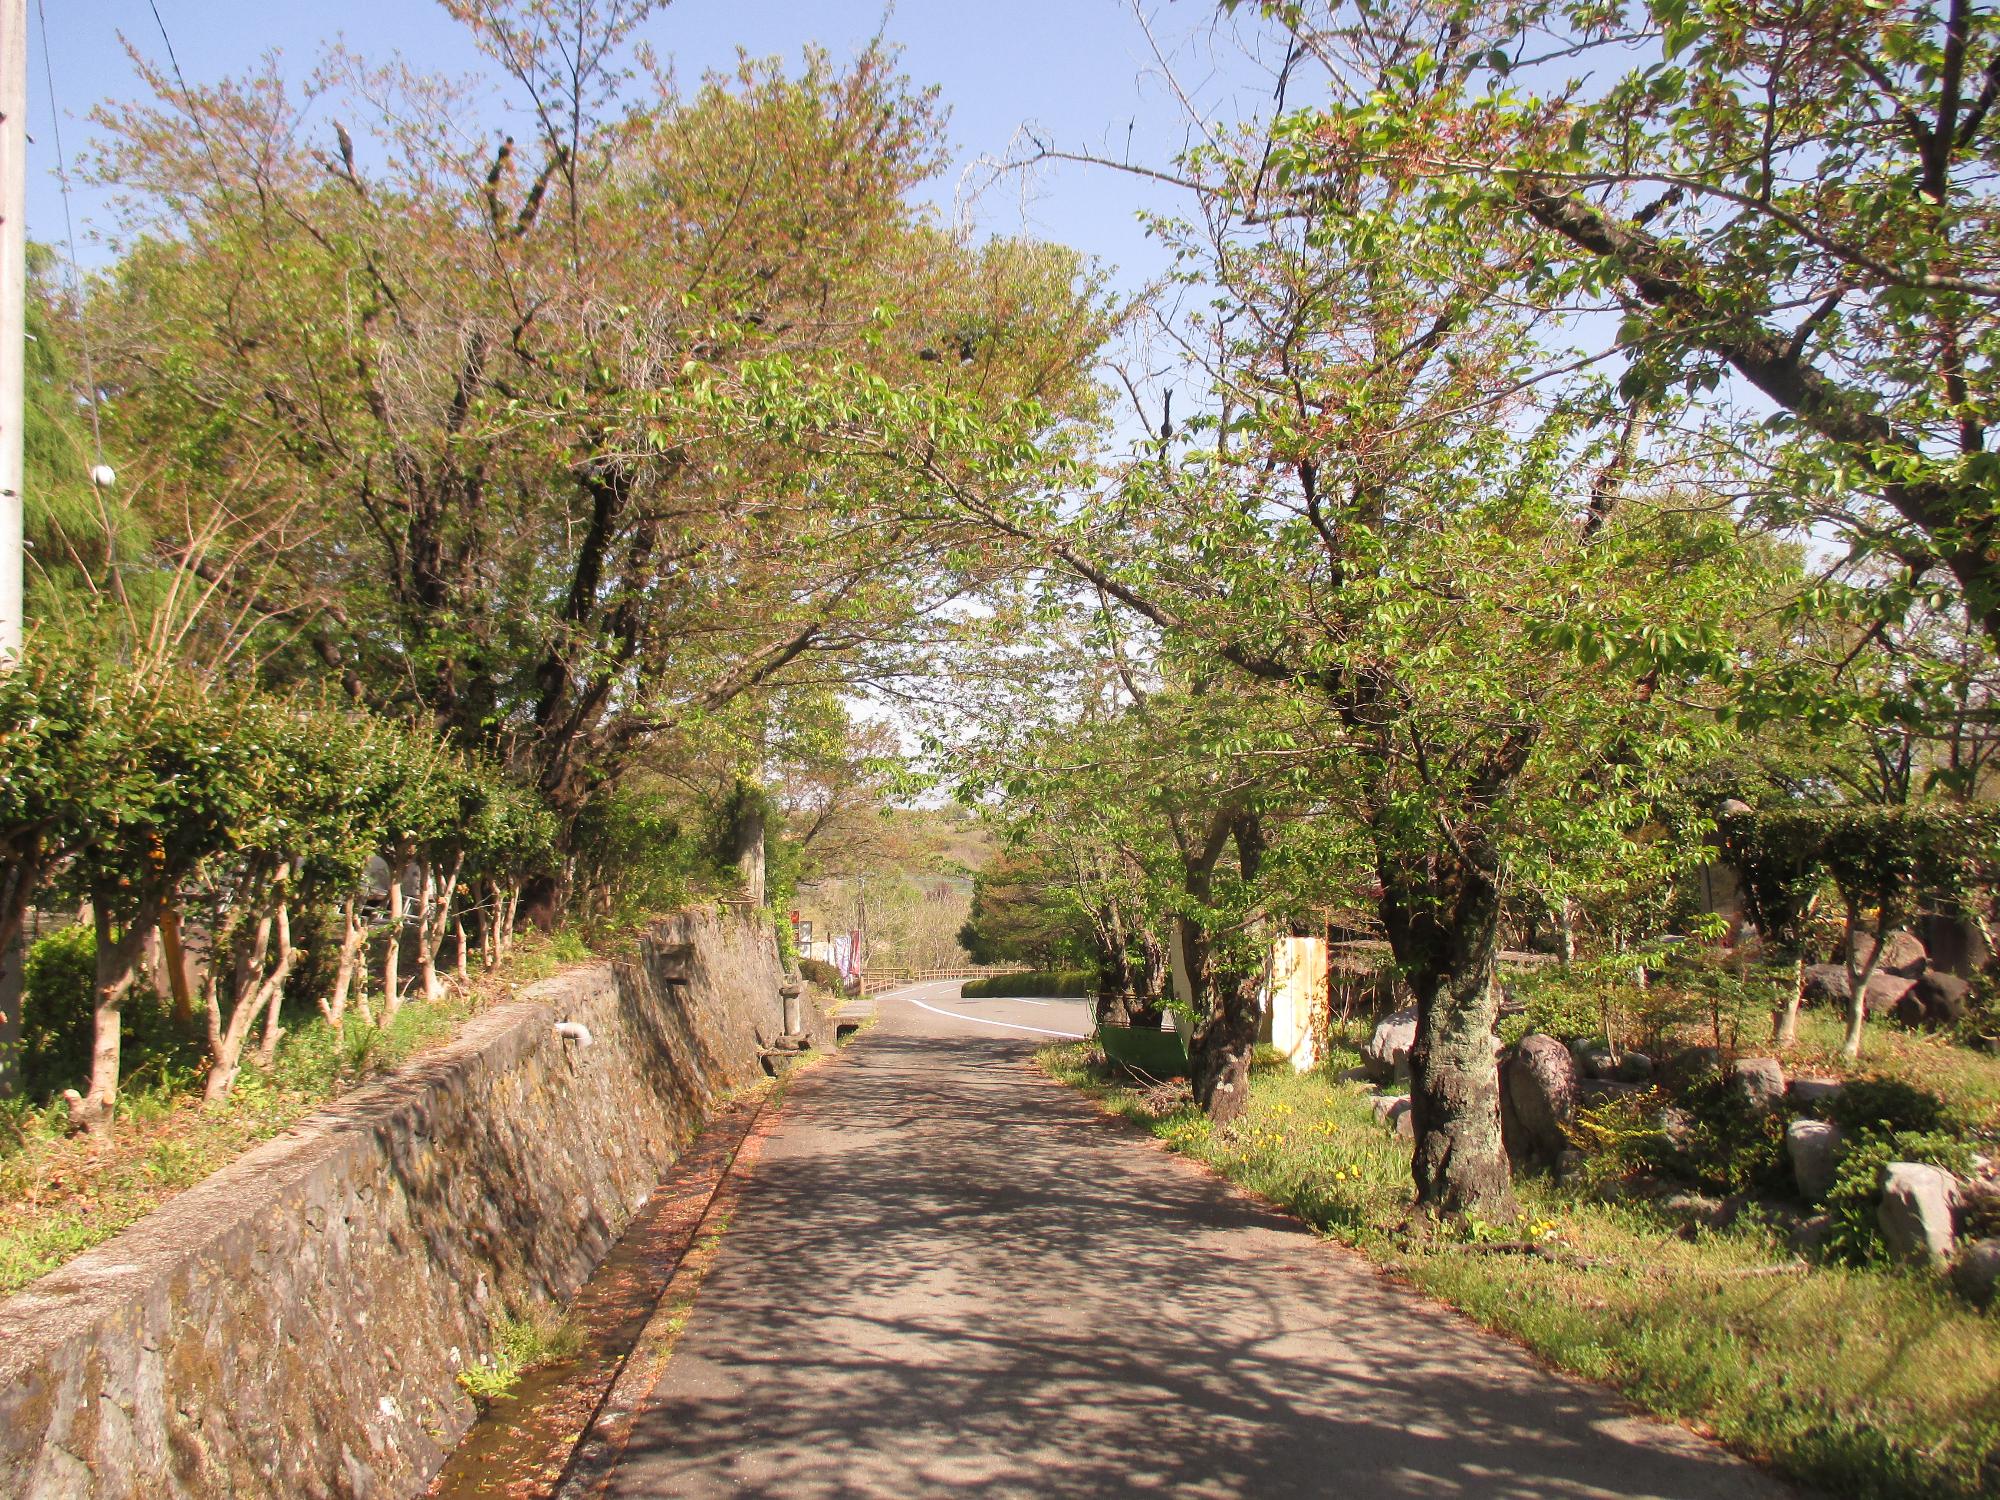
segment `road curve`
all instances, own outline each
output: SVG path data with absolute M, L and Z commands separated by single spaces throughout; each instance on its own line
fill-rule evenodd
M 1084 1029 L 1083 1003 L 961 1000 L 954 981 L 880 997 L 880 1022 L 840 1059 L 801 1077 L 747 1182 L 720 1254 L 606 1492 L 618 1496 L 904 1497 L 970 1491 L 991 1495 L 1108 1496 L 1150 1492 L 1223 1497 L 1645 1497 L 1738 1500 L 1794 1494 L 1686 1432 L 1633 1416 L 1608 1392 L 1543 1371 L 1518 1349 L 1391 1285 L 1365 1263 L 1156 1150 L 1033 1070 L 1029 1055 L 1047 1033 Z

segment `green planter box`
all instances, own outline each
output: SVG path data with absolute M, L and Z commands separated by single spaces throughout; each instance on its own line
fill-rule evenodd
M 1157 1078 L 1187 1075 L 1190 1069 L 1188 1053 L 1178 1034 L 1172 1030 L 1099 1025 L 1097 1039 L 1109 1060 Z

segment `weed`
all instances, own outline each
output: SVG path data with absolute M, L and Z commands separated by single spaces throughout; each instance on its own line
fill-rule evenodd
M 572 1357 L 582 1349 L 582 1334 L 560 1308 L 538 1302 L 519 1314 L 503 1313 L 494 1326 L 495 1352 L 488 1358 L 463 1368 L 456 1377 L 459 1384 L 482 1407 L 513 1392 L 525 1372 Z
M 1411 1232 L 1410 1149 L 1373 1121 L 1362 1087 L 1337 1080 L 1342 1061 L 1317 1074 L 1257 1071 L 1241 1128 L 1218 1131 L 1188 1107 L 1152 1111 L 1139 1090 L 1119 1085 L 1091 1066 L 1083 1043 L 1044 1049 L 1043 1066 L 1183 1152 L 1298 1214 L 1303 1220 L 1574 1373 L 1610 1383 L 1662 1416 L 1703 1424 L 1732 1446 L 1828 1492 L 1879 1500 L 1906 1497 L 1964 1500 L 2000 1493 L 2000 1320 L 1969 1308 L 1931 1279 L 1870 1267 L 1804 1267 L 1790 1261 L 1767 1225 L 1751 1224 L 1686 1240 L 1662 1229 L 1642 1204 L 1600 1201 L 1588 1188 L 1526 1178 L 1516 1185 L 1525 1215 L 1516 1226 L 1487 1226 L 1483 1235 L 1534 1241 L 1540 1254 L 1492 1254 L 1459 1235 Z M 1642 1131 L 1636 1118 L 1604 1121 L 1616 1131 Z

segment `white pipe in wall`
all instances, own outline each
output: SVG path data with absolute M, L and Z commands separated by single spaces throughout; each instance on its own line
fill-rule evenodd
M 593 1038 L 587 1026 L 579 1021 L 560 1021 L 554 1024 L 554 1030 L 557 1036 L 574 1040 L 582 1047 L 592 1046 Z

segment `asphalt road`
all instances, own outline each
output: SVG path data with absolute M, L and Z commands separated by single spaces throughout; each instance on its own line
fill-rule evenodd
M 1419 1497 L 1778 1497 L 1792 1493 L 1684 1431 L 1632 1416 L 1604 1391 L 1544 1372 L 1518 1350 L 1380 1278 L 1357 1256 L 1328 1245 L 1143 1142 L 1031 1068 L 1034 1045 L 1087 1024 L 1082 1002 L 966 1001 L 944 983 L 881 998 L 879 1023 L 843 1057 L 800 1078 L 747 1182 L 725 1242 L 607 1492 L 619 1496 L 901 1497 L 942 1494 Z

